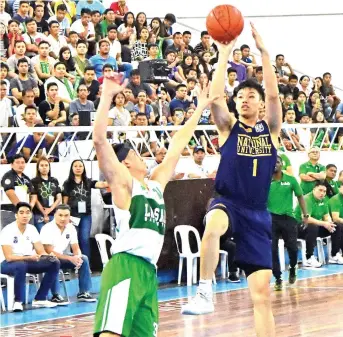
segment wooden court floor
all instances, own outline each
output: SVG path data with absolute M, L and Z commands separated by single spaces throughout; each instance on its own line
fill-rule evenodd
M 294 288 L 286 288 L 280 292 L 273 292 L 273 306 L 277 329 L 277 337 L 304 336 L 308 337 L 312 336 L 343 337 L 343 274 L 298 281 Z M 159 337 L 204 337 L 241 336 L 246 337 L 255 336 L 253 328 L 252 306 L 247 289 L 220 293 L 215 295 L 216 310 L 213 314 L 200 316 L 181 316 L 180 307 L 187 299 L 174 300 L 160 303 L 160 316 Z M 31 336 L 66 337 L 75 337 L 92 336 L 92 330 L 94 315 L 89 314 L 72 317 L 22 325 L 14 327 L 0 329 L 0 335 L 4 337 L 27 337 Z

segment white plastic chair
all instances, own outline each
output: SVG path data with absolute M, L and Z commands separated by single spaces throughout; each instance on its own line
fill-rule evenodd
M 303 239 L 297 239 L 298 249 L 302 250 L 301 251 L 302 261 L 302 263 L 305 263 L 307 259 L 306 256 L 306 241 Z
M 326 264 L 326 261 L 324 249 L 324 241 L 322 240 L 326 239 L 327 243 L 328 257 L 329 260 L 331 257 L 331 253 L 332 245 L 331 236 L 327 236 L 329 237 L 320 238 L 322 237 L 317 237 L 316 242 L 317 240 L 317 247 L 318 255 L 318 259 L 321 264 Z
M 103 264 L 103 269 L 107 263 L 108 262 L 110 257 L 108 255 L 106 245 L 106 241 L 109 241 L 111 244 L 112 246 L 115 242 L 115 239 L 114 239 L 110 236 L 106 234 L 96 234 L 95 237 L 99 251 L 101 258 L 101 260 Z
M 183 225 L 179 225 L 174 228 L 174 236 L 176 243 L 177 248 L 179 255 L 179 264 L 178 281 L 178 285 L 182 284 L 181 283 L 181 279 L 183 264 L 183 259 L 187 258 L 186 259 L 187 267 L 187 286 L 191 286 L 192 284 L 197 282 L 197 260 L 200 256 L 201 239 L 198 231 L 195 227 Z M 226 277 L 227 271 L 227 260 L 228 254 L 225 250 L 220 250 L 219 255 L 220 253 L 221 274 L 223 279 L 227 278 Z M 189 233 L 194 233 L 197 243 L 197 252 L 192 253 L 189 242 Z M 177 238 L 177 234 L 179 234 L 181 239 L 181 248 L 179 246 Z M 216 279 L 214 274 L 212 279 L 214 284 L 216 284 Z

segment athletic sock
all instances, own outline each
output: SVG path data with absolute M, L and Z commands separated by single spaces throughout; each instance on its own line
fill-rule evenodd
M 200 279 L 199 284 L 199 291 L 203 293 L 210 294 L 212 294 L 212 281 L 211 279 L 209 280 Z

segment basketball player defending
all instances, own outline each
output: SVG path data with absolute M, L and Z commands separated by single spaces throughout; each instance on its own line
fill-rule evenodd
M 211 280 L 218 262 L 219 252 L 219 238 L 229 230 L 234 234 L 236 245 L 236 260 L 246 275 L 254 309 L 255 326 L 258 337 L 268 337 L 275 336 L 275 327 L 270 298 L 270 282 L 272 274 L 271 217 L 267 210 L 267 200 L 271 181 L 276 162 L 278 139 L 282 122 L 282 110 L 278 95 L 277 80 L 267 51 L 260 36 L 251 23 L 252 33 L 258 49 L 261 53 L 264 77 L 266 116 L 264 120 L 258 122 L 259 107 L 263 104 L 264 94 L 262 87 L 252 80 L 242 82 L 238 88 L 236 107 L 239 114 L 239 120 L 235 119 L 228 109 L 223 97 L 227 64 L 234 42 L 227 45 L 218 43 L 219 53 L 218 67 L 215 73 L 211 88 L 210 95 L 220 95 L 219 99 L 213 104 L 211 110 L 219 132 L 221 158 L 215 184 L 216 196 L 206 217 L 206 229 L 202 240 L 201 251 L 200 282 L 196 297 L 181 309 L 183 314 L 204 314 L 214 311 Z
M 209 87 L 205 88 L 200 96 L 198 107 L 190 119 L 173 137 L 165 159 L 157 168 L 152 175 L 151 180 L 146 181 L 147 167 L 143 160 L 126 144 L 115 145 L 114 150 L 108 142 L 106 136 L 108 113 L 113 97 L 126 86 L 118 84 L 119 76 L 113 74 L 109 77 L 105 77 L 100 102 L 95 121 L 93 137 L 99 166 L 110 186 L 117 225 L 117 237 L 111 251 L 113 255 L 102 273 L 101 288 L 96 314 L 94 336 L 108 337 L 119 336 L 129 336 L 150 337 L 157 336 L 158 314 L 156 264 L 162 248 L 165 230 L 165 206 L 163 198 L 163 192 L 166 185 L 172 176 L 180 156 L 192 136 L 202 112 L 216 98 L 208 99 Z

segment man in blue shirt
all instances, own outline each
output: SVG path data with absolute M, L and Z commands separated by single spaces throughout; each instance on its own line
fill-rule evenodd
M 83 8 L 87 8 L 91 10 L 92 11 L 99 11 L 101 15 L 102 14 L 104 13 L 105 9 L 104 5 L 98 0 L 80 0 L 76 7 L 77 19 L 79 19 L 81 15 L 81 9 Z
M 183 84 L 181 84 L 176 87 L 176 94 L 175 98 L 171 100 L 170 105 L 170 110 L 173 115 L 173 111 L 177 108 L 180 108 L 184 110 L 185 111 L 188 109 L 192 102 L 191 102 L 186 99 L 187 93 L 187 86 Z
M 20 151 L 24 156 L 27 162 L 35 150 L 38 144 L 40 143 L 38 149 L 32 159 L 31 162 L 37 162 L 40 157 L 42 154 L 42 150 L 46 148 L 47 147 L 47 143 L 45 139 L 41 140 L 44 135 L 44 132 L 34 132 L 33 135 L 28 135 L 27 139 L 26 137 L 22 138 L 19 142 L 17 142 L 7 155 L 8 159 L 14 157 L 17 152 L 18 148 Z M 35 127 L 44 127 L 43 123 L 42 125 L 35 125 Z
M 118 67 L 117 62 L 115 58 L 109 55 L 110 48 L 110 44 L 108 40 L 107 39 L 103 39 L 99 41 L 99 54 L 97 55 L 92 56 L 89 61 L 90 61 L 91 65 L 94 67 L 97 78 L 101 77 L 102 75 L 102 70 L 104 65 L 107 64 L 111 64 L 116 72 L 117 70 L 118 72 Z

